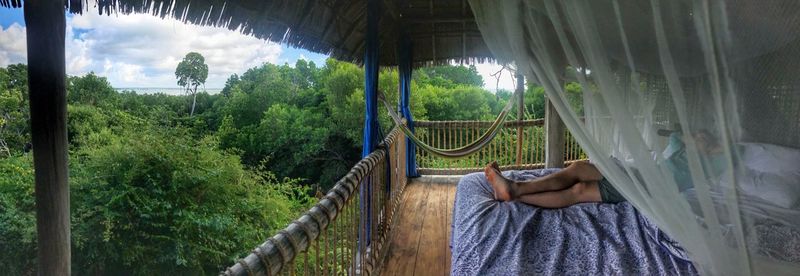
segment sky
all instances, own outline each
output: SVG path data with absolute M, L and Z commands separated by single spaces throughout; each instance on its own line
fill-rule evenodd
M 90 72 L 106 77 L 114 88 L 178 88 L 174 74 L 175 67 L 189 51 L 201 52 L 210 68 L 205 88 L 218 89 L 223 87 L 230 74 L 240 74 L 265 62 L 294 65 L 299 58 L 322 64 L 328 56 L 256 38 L 223 28 L 186 24 L 171 18 L 164 19 L 146 14 L 114 15 L 99 15 L 95 9 L 79 15 L 67 14 L 66 47 L 66 69 L 68 75 L 83 75 Z M 26 43 L 25 26 L 22 9 L 0 8 L 0 67 L 26 62 Z M 497 88 L 513 90 L 514 83 L 509 72 L 503 71 L 499 82 L 491 75 L 501 69 L 500 65 L 490 63 L 476 64 L 479 73 L 484 79 L 484 87 L 492 91 Z

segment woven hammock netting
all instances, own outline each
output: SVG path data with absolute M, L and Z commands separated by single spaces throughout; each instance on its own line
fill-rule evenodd
M 567 127 L 600 170 L 634 206 L 680 244 L 701 273 L 719 275 L 797 275 L 800 271 L 800 1 L 788 0 L 696 0 L 469 0 L 486 43 L 499 60 L 516 64 L 518 70 L 542 86 Z M 569 101 L 564 88 L 565 82 L 578 82 L 582 87 L 582 102 Z

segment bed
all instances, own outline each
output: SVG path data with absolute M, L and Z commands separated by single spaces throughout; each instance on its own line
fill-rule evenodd
M 450 244 L 452 251 L 452 275 L 519 275 L 523 274 L 550 275 L 578 274 L 601 275 L 696 275 L 696 271 L 684 250 L 632 207 L 629 203 L 611 204 L 587 203 L 560 209 L 545 209 L 517 202 L 500 202 L 494 200 L 492 190 L 482 172 L 463 176 L 457 187 Z M 795 204 L 783 206 L 762 192 L 755 195 L 739 194 L 741 215 L 752 227 L 745 232 L 747 246 L 763 257 L 786 263 L 800 263 L 800 212 Z M 518 180 L 525 180 L 543 176 L 559 169 L 503 172 L 507 177 Z M 700 213 L 694 189 L 688 189 L 684 195 L 696 213 Z M 715 207 L 723 206 L 726 199 L 722 192 L 714 189 L 711 193 Z M 731 225 L 721 220 L 722 234 L 732 243 Z M 782 194 L 791 194 L 787 189 Z
M 463 177 L 457 186 L 450 244 L 452 251 L 451 275 L 690 275 L 697 275 L 696 271 L 683 249 L 627 203 L 613 204 L 586 203 L 560 209 L 543 209 L 517 202 L 501 202 L 493 200 L 491 187 L 486 181 L 483 173 L 473 173 Z M 557 168 L 527 171 L 509 171 L 503 173 L 510 178 L 518 180 L 532 179 L 557 171 Z

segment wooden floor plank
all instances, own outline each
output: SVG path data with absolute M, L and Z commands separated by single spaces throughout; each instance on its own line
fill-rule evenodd
M 451 227 L 453 215 L 454 199 L 455 197 L 456 185 L 448 185 L 446 193 L 447 193 L 447 214 L 445 226 L 445 230 L 447 234 L 446 252 L 446 257 L 444 266 L 448 275 L 451 270 L 451 261 L 452 255 L 450 245 L 450 243 L 452 232 L 451 233 L 452 228 Z
M 448 198 L 445 184 L 432 184 L 429 186 L 428 201 L 425 208 L 419 210 L 426 213 L 422 227 L 422 235 L 420 238 L 414 275 L 425 275 L 438 276 L 447 274 L 443 265 L 446 258 L 446 250 L 447 246 L 446 237 L 447 233 L 445 225 L 446 224 L 447 202 Z
M 415 210 L 422 210 L 426 208 L 428 195 L 427 188 L 430 184 L 416 183 L 409 183 L 404 194 L 404 202 L 397 214 L 397 220 L 389 247 L 384 269 L 384 275 L 412 275 L 416 260 L 417 250 L 424 220 L 425 212 L 418 212 Z
M 455 189 L 454 181 L 432 181 L 424 178 L 413 180 L 408 185 L 402 199 L 401 205 L 397 212 L 386 258 L 383 264 L 381 275 L 448 275 L 450 270 L 450 263 L 451 253 L 449 248 L 450 226 L 452 220 L 453 204 Z

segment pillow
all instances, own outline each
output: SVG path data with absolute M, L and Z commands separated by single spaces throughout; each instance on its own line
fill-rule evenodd
M 800 172 L 781 172 L 777 173 L 771 172 L 765 172 L 749 169 L 745 169 L 738 176 L 739 185 L 740 189 L 745 195 L 758 198 L 773 204 L 787 209 L 791 209 L 797 206 L 800 199 Z M 730 183 L 729 177 L 725 175 L 722 181 Z
M 742 161 L 745 167 L 756 171 L 768 173 L 779 173 L 783 172 L 800 174 L 800 149 L 797 149 L 770 144 L 756 143 L 740 143 L 743 148 L 742 155 Z

